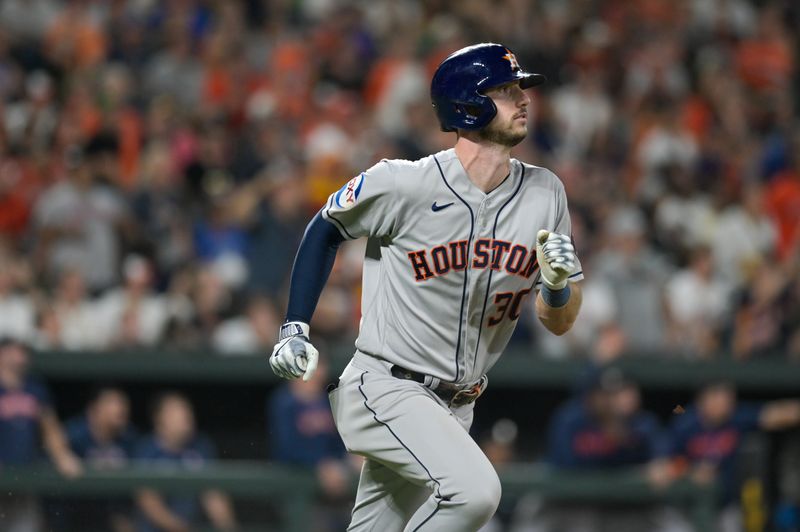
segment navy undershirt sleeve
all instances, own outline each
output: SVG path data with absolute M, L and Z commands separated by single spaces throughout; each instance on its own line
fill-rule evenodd
M 321 293 L 332 269 L 339 246 L 345 239 L 331 222 L 324 220 L 319 211 L 308 225 L 296 255 L 292 271 L 288 306 L 286 321 L 298 321 L 309 323 L 316 307 Z

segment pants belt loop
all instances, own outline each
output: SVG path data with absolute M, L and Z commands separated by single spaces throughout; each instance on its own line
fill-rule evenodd
M 441 380 L 435 377 L 429 376 L 431 375 L 426 375 L 423 384 L 427 387 L 433 390 L 436 390 L 441 382 Z

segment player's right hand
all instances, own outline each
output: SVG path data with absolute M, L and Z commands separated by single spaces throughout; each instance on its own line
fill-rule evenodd
M 302 376 L 304 381 L 308 381 L 313 375 L 317 367 L 319 354 L 317 350 L 309 341 L 309 326 L 301 322 L 288 322 L 281 327 L 278 342 L 274 347 L 270 360 L 270 365 L 274 373 L 280 377 L 287 379 L 293 379 Z

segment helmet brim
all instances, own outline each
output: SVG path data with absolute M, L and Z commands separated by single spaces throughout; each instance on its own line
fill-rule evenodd
M 526 89 L 543 84 L 547 81 L 547 77 L 542 74 L 534 73 L 520 72 L 516 75 L 520 81 L 519 84 L 522 89 Z

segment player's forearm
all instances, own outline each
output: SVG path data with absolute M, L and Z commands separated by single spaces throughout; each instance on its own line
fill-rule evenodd
M 564 305 L 556 307 L 550 306 L 544 299 L 541 292 L 537 295 L 536 304 L 536 309 L 537 315 L 542 324 L 552 333 L 560 336 L 570 330 L 576 319 L 582 302 L 582 292 L 579 284 L 571 282 L 569 284 L 570 293 L 569 298 Z
M 339 232 L 333 225 L 322 218 L 321 214 L 317 213 L 308 226 L 296 255 L 292 271 L 289 298 L 286 321 L 297 321 L 309 324 L 323 289 L 332 270 L 338 248 L 344 239 Z

